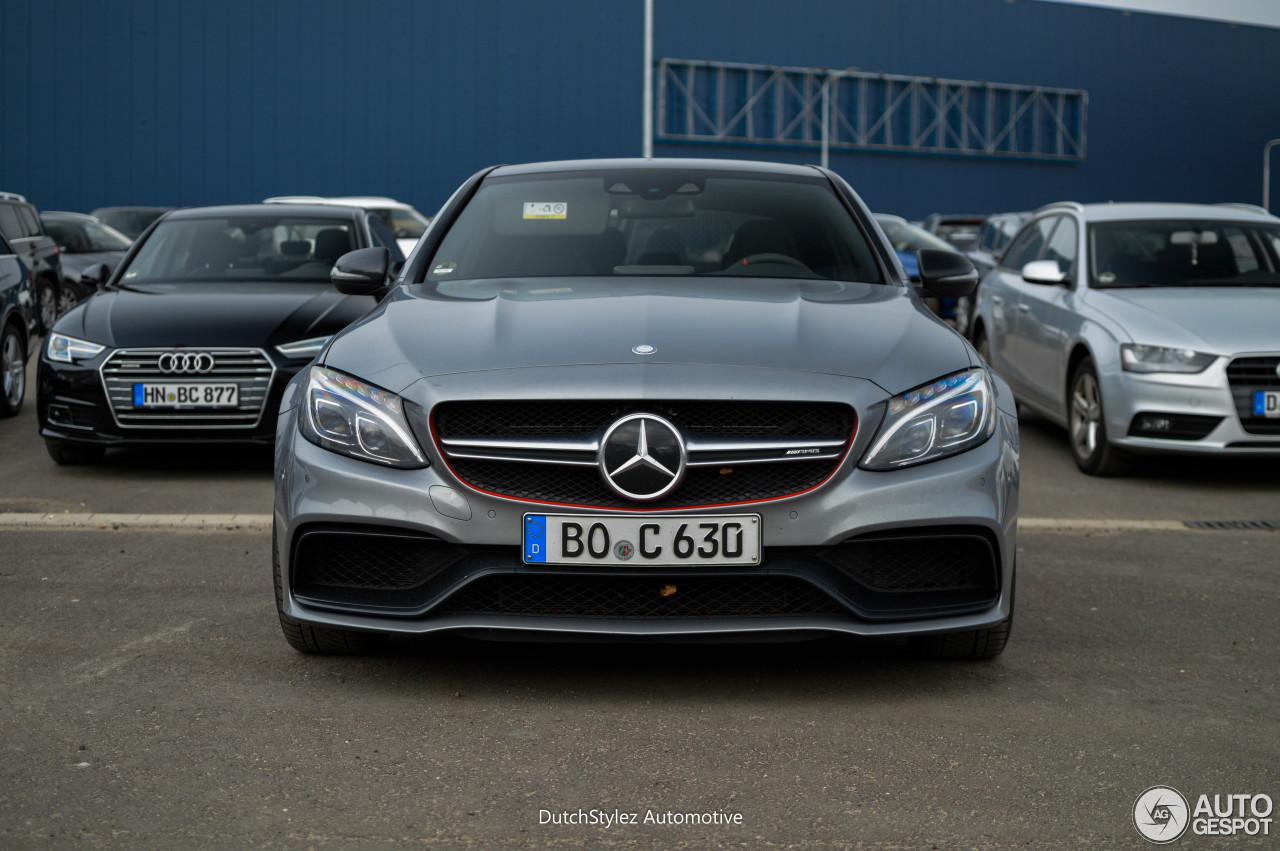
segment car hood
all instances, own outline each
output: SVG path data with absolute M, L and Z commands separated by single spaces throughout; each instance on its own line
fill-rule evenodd
M 344 296 L 326 284 L 217 283 L 174 286 L 138 286 L 136 290 L 112 289 L 98 292 L 67 313 L 55 326 L 59 332 L 115 347 L 190 346 L 238 346 L 261 347 L 335 333 L 375 305 L 369 297 Z
M 422 377 L 532 367 L 645 363 L 715 365 L 829 374 L 871 380 L 890 393 L 898 393 L 971 365 L 964 340 L 929 312 L 906 288 L 813 280 L 718 278 L 515 280 L 401 287 L 376 311 L 335 340 L 324 359 L 327 364 L 398 392 Z M 635 346 L 654 348 L 651 354 L 636 354 Z
M 90 266 L 99 263 L 105 264 L 114 270 L 127 251 L 113 251 L 66 253 L 61 254 L 61 268 L 64 275 L 78 281 L 82 272 Z
M 1277 349 L 1276 329 L 1280 326 L 1280 288 L 1243 288 L 1206 287 L 1202 288 L 1160 288 L 1093 290 L 1089 295 L 1089 305 L 1118 322 L 1135 343 L 1191 348 L 1223 355 L 1254 351 L 1273 351 Z

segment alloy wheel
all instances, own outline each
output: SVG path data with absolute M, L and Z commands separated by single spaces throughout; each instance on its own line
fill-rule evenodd
M 58 297 L 52 285 L 45 283 L 40 286 L 37 299 L 41 324 L 45 335 L 49 332 L 55 323 L 59 314 Z
M 1101 424 L 1102 411 L 1098 387 L 1095 377 L 1089 372 L 1083 372 L 1077 377 L 1071 400 L 1070 427 L 1073 448 L 1079 458 L 1086 459 L 1092 456 L 1096 452 L 1098 444 L 1098 435 Z
M 5 398 L 10 408 L 17 408 L 23 400 L 25 389 L 25 366 L 21 343 L 16 333 L 10 331 L 3 336 L 3 342 L 0 346 L 0 383 Z

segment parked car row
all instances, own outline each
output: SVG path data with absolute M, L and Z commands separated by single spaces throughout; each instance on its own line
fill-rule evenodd
M 0 364 L 0 374 L 5 375 L 5 404 L 0 406 L 0 417 L 18 413 L 26 393 L 24 363 L 33 353 L 32 340 L 42 336 L 48 338 L 58 318 L 100 289 L 126 257 L 135 241 L 146 236 L 151 225 L 175 209 L 167 207 L 104 207 L 89 214 L 55 211 L 39 212 L 24 196 L 0 191 L 0 295 L 6 311 L 0 321 L 0 335 L 12 324 L 22 328 L 0 341 L 3 360 Z M 273 204 L 340 206 L 363 218 L 357 228 L 364 240 L 357 245 L 386 245 L 399 263 L 431 221 L 408 205 L 383 197 L 325 199 L 311 196 L 267 199 Z M 76 453 L 60 452 L 65 459 Z
M 36 416 L 51 457 L 60 464 L 94 463 L 111 446 L 224 443 L 275 445 L 274 584 L 280 625 L 290 645 L 307 652 L 370 650 L 391 634 L 442 630 L 542 630 L 600 636 L 835 632 L 908 636 L 932 656 L 988 659 L 1004 649 L 1012 619 L 1018 494 L 1017 402 L 1066 426 L 1076 462 L 1085 473 L 1115 473 L 1133 451 L 1280 454 L 1280 351 L 1274 330 L 1280 290 L 1280 219 L 1241 205 L 1060 204 L 989 218 L 964 254 L 899 219 L 872 216 L 845 181 L 823 169 L 719 160 L 582 161 L 483 170 L 460 188 L 407 260 L 379 213 L 344 199 L 173 210 L 150 226 L 111 270 L 97 262 L 79 271 L 91 294 L 57 321 L 41 349 Z M 929 313 L 922 297 L 967 298 L 978 287 L 964 335 Z M 0 344 L 20 357 L 29 336 L 12 331 Z

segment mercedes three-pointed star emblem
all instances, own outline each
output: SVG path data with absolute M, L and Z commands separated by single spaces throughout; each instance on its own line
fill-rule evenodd
M 604 481 L 614 492 L 627 499 L 640 502 L 657 500 L 671 492 L 683 479 L 686 466 L 686 452 L 683 438 L 673 424 L 658 416 L 642 413 L 624 416 L 613 423 L 605 433 L 598 455 L 599 468 Z

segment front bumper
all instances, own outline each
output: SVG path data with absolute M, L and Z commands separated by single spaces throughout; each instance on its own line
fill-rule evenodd
M 1235 388 L 1228 377 L 1228 366 L 1242 358 L 1280 357 L 1276 354 L 1250 355 L 1219 359 L 1202 373 L 1190 375 L 1160 373 L 1140 374 L 1119 370 L 1100 376 L 1108 437 L 1111 442 L 1133 452 L 1154 453 L 1257 455 L 1280 455 L 1280 419 L 1242 422 L 1241 405 L 1256 390 L 1280 390 L 1280 376 L 1276 386 L 1236 382 Z M 1184 431 L 1183 437 L 1159 437 L 1154 430 L 1142 426 L 1151 424 L 1147 418 L 1167 421 L 1170 429 Z
M 259 416 L 251 424 L 234 426 L 182 425 L 172 427 L 124 425 L 110 406 L 100 367 L 113 351 L 108 350 L 91 360 L 69 364 L 52 361 L 42 353 L 37 375 L 37 415 L 41 436 L 49 440 L 88 445 L 115 447 L 149 445 L 224 444 L 273 445 L 276 431 L 276 419 L 285 385 L 306 364 L 269 357 L 273 368 Z
M 453 476 L 433 447 L 424 447 L 433 465 L 420 470 L 392 470 L 338 455 L 315 446 L 297 434 L 295 408 L 282 413 L 277 444 L 275 522 L 283 614 L 319 626 L 415 634 L 454 630 L 500 630 L 619 636 L 680 636 L 796 632 L 896 635 L 976 629 L 997 624 L 1011 615 L 1018 491 L 1018 451 L 1015 418 L 1000 412 L 995 435 L 981 446 L 957 456 L 894 472 L 869 472 L 855 467 L 873 434 L 861 433 L 834 477 L 811 493 L 730 509 L 682 509 L 671 514 L 709 516 L 747 511 L 761 516 L 763 560 L 751 568 L 588 568 L 523 564 L 520 552 L 523 513 L 547 511 L 544 505 L 497 497 L 471 489 Z M 933 541 L 950 536 L 988 554 L 989 582 L 985 589 L 918 598 L 858 584 L 840 564 L 839 548 L 892 538 Z M 396 591 L 337 591 L 315 580 L 316 535 L 402 537 L 440 556 L 419 584 Z M 681 587 L 715 601 L 730 591 L 750 597 L 736 608 L 713 603 L 655 613 L 645 600 L 620 610 L 581 599 L 654 597 L 666 586 Z M 495 604 L 503 594 L 546 597 L 541 606 Z M 581 508 L 561 511 L 595 517 L 613 512 Z

